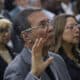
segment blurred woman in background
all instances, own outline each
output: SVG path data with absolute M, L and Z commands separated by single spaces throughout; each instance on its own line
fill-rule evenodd
M 7 66 L 12 60 L 14 56 L 11 51 L 9 47 L 8 48 L 7 44 L 10 39 L 10 35 L 11 33 L 12 23 L 7 19 L 0 19 L 0 80 L 3 80 L 3 76 L 5 69 Z
M 71 77 L 71 80 L 80 80 L 80 58 L 79 53 L 75 50 L 75 46 L 79 43 L 79 27 L 78 29 L 79 26 L 77 22 L 77 21 L 74 16 L 68 15 L 58 15 L 60 16 L 56 16 L 53 23 L 55 30 L 54 29 L 55 33 L 55 42 L 54 49 L 55 47 L 54 52 L 56 52 L 60 55 L 61 55 L 65 62 L 67 66 L 69 73 Z

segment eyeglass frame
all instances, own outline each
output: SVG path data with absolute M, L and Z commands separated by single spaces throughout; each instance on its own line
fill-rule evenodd
M 23 30 L 23 32 L 28 32 L 32 30 L 32 29 L 41 28 L 45 28 L 50 26 L 51 25 L 52 27 L 52 21 L 50 20 L 48 20 L 43 22 L 46 22 L 45 27 L 43 23 L 40 24 L 34 27 L 33 27 Z M 32 26 L 32 25 L 31 24 L 31 26 Z
M 75 27 L 80 28 L 80 24 L 73 24 L 69 25 L 65 28 L 71 29 L 71 30 Z

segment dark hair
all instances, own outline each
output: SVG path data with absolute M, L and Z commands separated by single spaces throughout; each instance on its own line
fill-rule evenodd
M 43 4 L 48 0 L 40 0 L 41 4 Z
M 78 15 L 80 12 L 80 0 L 77 0 L 76 3 L 76 5 L 75 5 Z
M 41 11 L 41 9 L 27 9 L 21 12 L 21 13 L 17 15 L 16 19 L 14 21 L 14 30 L 16 30 L 16 34 L 20 36 L 21 32 L 26 29 L 30 28 L 31 26 L 30 22 L 28 20 L 28 16 L 32 14 L 32 13 L 37 11 Z

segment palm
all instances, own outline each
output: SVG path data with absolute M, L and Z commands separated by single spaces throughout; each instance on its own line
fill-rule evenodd
M 41 76 L 39 75 L 43 73 L 41 72 L 45 72 L 44 71 L 48 65 L 52 62 L 52 58 L 47 59 L 49 60 L 43 61 L 42 50 L 46 40 L 42 38 L 39 39 L 38 38 L 33 46 L 32 51 L 32 70 L 33 74 L 37 74 L 37 76 Z

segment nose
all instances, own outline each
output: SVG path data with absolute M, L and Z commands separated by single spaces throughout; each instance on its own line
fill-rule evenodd
M 48 32 L 53 32 L 54 30 L 54 29 L 53 25 L 49 25 L 48 30 Z
M 76 33 L 79 33 L 79 28 L 77 27 L 75 27 L 74 30 Z
M 4 36 L 6 38 L 10 38 L 10 35 L 7 31 Z

